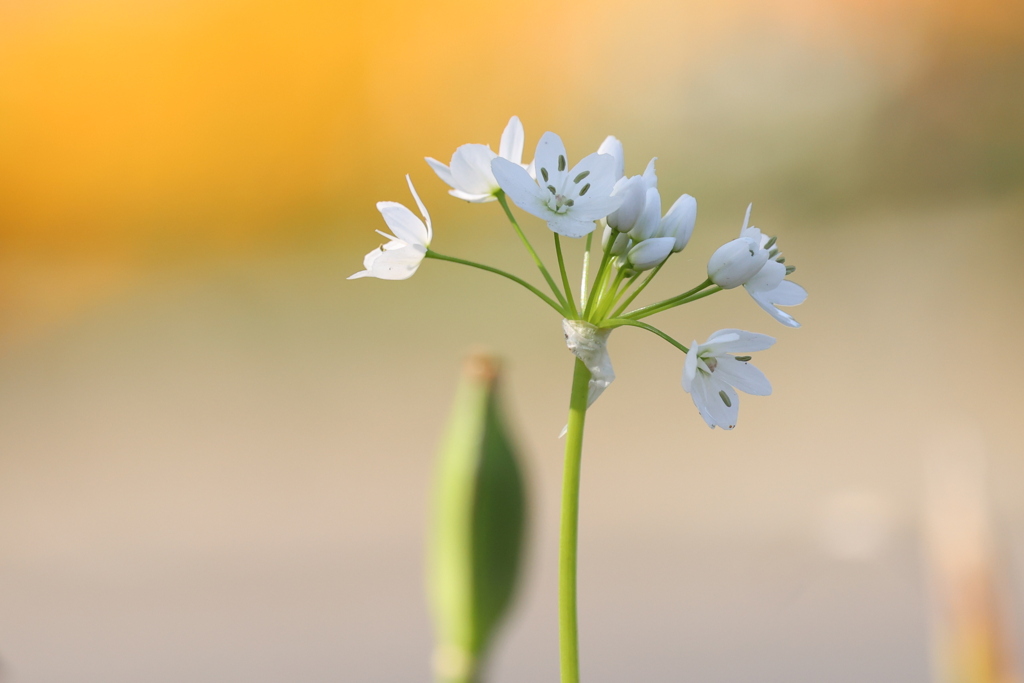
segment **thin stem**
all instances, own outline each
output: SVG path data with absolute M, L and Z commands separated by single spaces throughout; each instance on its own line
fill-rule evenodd
M 538 289 L 520 278 L 500 269 L 475 262 L 455 257 L 444 255 L 428 249 L 426 253 L 426 257 L 456 263 L 491 272 L 506 278 L 524 287 L 537 296 L 564 317 L 566 316 L 565 309 Z
M 693 295 L 683 298 L 677 298 L 657 307 L 650 307 L 638 310 L 621 317 L 625 318 L 640 319 L 678 306 L 692 302 L 724 290 L 721 287 L 715 286 L 714 287 Z
M 558 264 L 561 276 L 569 311 L 572 313 L 572 317 L 575 318 L 578 316 L 571 287 L 568 278 L 564 262 L 563 254 L 560 241 L 560 235 L 553 232 Z
M 588 293 L 587 294 L 588 285 L 589 267 L 593 232 L 587 235 L 585 251 L 583 256 L 580 303 L 580 309 L 586 308 Z
M 680 300 L 687 299 L 700 291 L 709 287 L 713 284 L 709 278 L 692 289 L 679 295 L 646 306 L 627 313 L 624 317 L 634 317 L 638 314 L 644 314 L 639 317 L 649 315 L 648 311 L 657 312 L 661 310 L 666 310 L 663 307 L 671 308 L 679 302 L 686 303 Z M 713 291 L 720 291 L 719 287 Z
M 622 326 L 632 326 L 644 329 L 655 334 L 668 342 L 683 352 L 688 353 L 689 349 L 685 346 L 677 341 L 669 335 L 649 324 L 625 318 L 612 318 L 602 325 L 602 327 L 611 328 Z
M 583 434 L 588 400 L 590 373 L 584 363 L 578 357 L 575 361 L 565 447 L 559 555 L 559 630 L 561 683 L 579 683 L 579 650 L 577 620 L 577 556 L 579 501 Z
M 603 319 L 609 310 L 619 298 L 619 287 L 625 276 L 625 270 L 620 270 L 611 284 L 607 287 L 607 291 L 602 293 L 602 303 L 596 308 L 595 318 L 599 320 Z
M 510 209 L 504 192 L 502 191 L 497 194 L 498 200 L 515 230 L 556 297 L 559 301 L 563 308 L 568 308 L 566 301 L 552 277 L 520 227 L 518 223 Z
M 615 311 L 611 317 L 618 317 L 638 295 L 642 292 L 663 266 L 667 259 L 653 269 L 645 280 L 640 285 Z
M 610 259 L 610 250 L 615 240 L 611 239 L 604 249 L 602 258 L 592 288 L 591 295 L 588 300 L 583 315 L 584 320 L 590 320 L 590 315 L 596 302 L 602 298 L 602 290 L 605 275 Z

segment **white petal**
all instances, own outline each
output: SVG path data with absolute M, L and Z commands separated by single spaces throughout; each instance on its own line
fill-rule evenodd
M 432 226 L 429 214 L 425 206 L 421 200 L 412 182 L 409 174 L 406 174 L 406 179 L 411 193 L 424 219 L 427 233 L 427 240 L 423 245 L 428 247 L 432 239 Z
M 614 171 L 615 178 L 618 179 L 624 177 L 624 154 L 622 142 L 613 136 L 608 136 L 599 147 L 597 151 L 600 154 L 608 154 L 616 159 L 616 165 Z
M 349 277 L 348 279 L 355 279 L 363 277 L 373 277 L 389 280 L 403 280 L 412 276 L 425 256 L 425 249 L 416 245 L 407 244 L 399 242 L 392 242 L 368 253 L 364 259 L 364 270 Z
M 747 207 L 743 224 L 740 231 L 741 235 L 747 229 L 749 224 L 749 220 L 752 208 L 752 202 Z
M 655 168 L 655 164 L 657 157 L 650 160 L 642 176 L 648 188 L 652 188 L 657 187 L 658 180 Z
M 656 188 L 651 187 L 646 190 L 644 208 L 630 233 L 631 237 L 638 242 L 647 240 L 656 234 L 661 221 L 661 205 L 660 194 Z
M 751 291 L 751 296 L 757 304 L 779 322 L 787 326 L 795 328 L 801 325 L 789 314 L 775 307 L 770 299 L 770 292 L 756 291 Z
M 612 195 L 617 179 L 614 175 L 615 159 L 611 155 L 594 153 L 585 157 L 567 173 L 567 181 L 564 186 L 566 196 L 572 196 L 577 203 L 597 197 L 606 197 Z
M 687 194 L 683 194 L 676 201 L 662 219 L 659 225 L 659 234 L 665 236 L 671 236 L 675 238 L 673 252 L 678 252 L 684 249 L 691 238 L 697 214 L 697 202 L 693 197 Z
M 385 222 L 399 240 L 411 244 L 429 245 L 431 235 L 424 223 L 404 205 L 394 202 L 377 202 L 377 208 L 381 213 Z
M 467 144 L 459 147 L 453 155 L 450 170 L 458 189 L 471 194 L 489 194 L 498 188 L 491 169 L 491 161 L 497 156 L 487 145 L 473 144 Z
M 587 197 L 585 202 L 576 201 L 576 205 L 571 210 L 572 215 L 578 220 L 596 220 L 604 218 L 617 209 L 618 209 L 621 203 L 621 197 L 610 196 L 604 197 L 595 197 L 591 198 Z
M 769 291 L 774 289 L 779 286 L 785 276 L 786 266 L 773 260 L 768 260 L 755 275 L 748 280 L 744 285 L 748 291 Z
M 740 390 L 753 395 L 770 395 L 772 390 L 770 382 L 760 370 L 749 363 L 736 360 L 733 356 L 726 355 L 716 357 L 717 363 L 714 376 Z
M 777 341 L 771 336 L 737 329 L 727 328 L 718 331 L 711 335 L 706 343 L 701 345 L 701 351 L 708 349 L 713 356 L 725 353 L 744 353 L 761 351 L 769 348 Z
M 496 194 L 476 194 L 464 192 L 456 189 L 453 189 L 448 192 L 452 196 L 465 201 L 475 203 L 483 203 L 497 200 Z
M 523 126 L 520 120 L 517 116 L 512 116 L 502 134 L 499 147 L 499 156 L 507 159 L 517 164 L 521 164 L 525 135 Z
M 499 185 L 516 206 L 536 216 L 546 220 L 551 213 L 546 203 L 546 194 L 522 167 L 499 156 L 492 161 L 492 171 Z
M 433 169 L 440 179 L 453 188 L 455 187 L 455 181 L 448 166 L 430 157 L 426 157 L 425 159 L 429 166 Z
M 699 346 L 698 342 L 694 340 L 686 357 L 682 379 L 682 385 L 685 391 L 690 392 L 693 381 L 697 373 Z
M 785 280 L 769 294 L 773 303 L 777 305 L 792 306 L 801 304 L 807 299 L 807 292 L 803 287 L 791 281 Z
M 552 185 L 557 190 L 563 187 L 563 182 L 569 171 L 568 161 L 565 148 L 559 136 L 551 132 L 546 132 L 537 144 L 535 162 L 537 183 L 542 186 Z
M 580 219 L 573 211 L 565 214 L 558 214 L 548 211 L 546 215 L 542 216 L 547 222 L 549 229 L 563 236 L 575 238 L 582 237 L 594 231 L 596 224 L 594 220 Z

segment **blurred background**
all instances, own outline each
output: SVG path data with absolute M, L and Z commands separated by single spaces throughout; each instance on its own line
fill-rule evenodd
M 421 158 L 447 159 L 464 142 L 496 143 L 511 114 L 525 123 L 527 159 L 544 130 L 557 131 L 577 160 L 613 133 L 624 142 L 629 174 L 657 155 L 663 197 L 693 194 L 701 207 L 694 239 L 649 288 L 649 302 L 700 283 L 710 251 L 735 235 L 751 200 L 755 225 L 775 235 L 811 298 L 793 312 L 804 328 L 782 328 L 741 292 L 726 293 L 659 316 L 655 322 L 685 343 L 727 326 L 771 333 L 780 343 L 755 359 L 775 385 L 772 398 L 745 398 L 735 432 L 709 431 L 679 384 L 683 359 L 672 347 L 636 329 L 616 331 L 610 346 L 619 379 L 590 412 L 583 470 L 580 575 L 583 675 L 589 683 L 630 681 L 913 683 L 935 680 L 941 596 L 920 520 L 929 460 L 956 443 L 977 463 L 991 538 L 986 555 L 1008 659 L 1020 655 L 1024 608 L 1024 464 L 1021 426 L 1024 318 L 1024 3 L 1004 0 L 789 0 L 698 3 L 663 0 L 505 3 L 291 0 L 7 0 L 0 4 L 0 678 L 5 682 L 429 681 L 431 636 L 422 588 L 423 544 L 434 454 L 465 352 L 482 345 L 506 358 L 505 398 L 527 457 L 532 496 L 530 554 L 520 602 L 493 656 L 490 682 L 557 681 L 556 558 L 561 442 L 572 365 L 556 315 L 507 282 L 447 263 L 427 262 L 409 282 L 345 281 L 378 242 L 376 200 L 410 201 L 403 176 L 410 172 L 434 218 L 435 249 L 538 277 L 495 204 L 467 205 L 451 198 Z M 521 216 L 536 244 L 551 247 L 543 223 Z

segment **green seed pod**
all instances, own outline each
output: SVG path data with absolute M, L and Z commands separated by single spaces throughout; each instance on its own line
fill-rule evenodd
M 435 623 L 436 643 L 434 663 L 436 680 L 440 683 L 476 683 L 484 656 L 495 631 L 511 605 L 520 568 L 525 529 L 525 486 L 515 447 L 509 437 L 497 394 L 498 366 L 493 358 L 479 354 L 467 360 L 437 464 L 428 568 L 428 589 Z

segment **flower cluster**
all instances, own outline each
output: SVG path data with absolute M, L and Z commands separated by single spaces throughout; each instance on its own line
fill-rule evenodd
M 690 194 L 680 195 L 664 213 L 654 158 L 640 175 L 626 176 L 622 142 L 610 135 L 596 150 L 573 165 L 560 137 L 548 131 L 539 138 L 532 163 L 523 164 L 525 132 L 519 118 L 512 117 L 502 135 L 497 155 L 485 144 L 465 144 L 455 151 L 448 166 L 428 156 L 427 163 L 450 188 L 450 195 L 474 203 L 498 201 L 550 289 L 550 295 L 519 277 L 493 267 L 431 251 L 432 229 L 430 217 L 409 180 L 409 187 L 424 220 L 400 204 L 384 201 L 377 205 L 393 234 L 380 232 L 388 241 L 364 257 L 364 270 L 350 277 L 409 278 L 426 257 L 455 262 L 495 273 L 527 288 L 565 318 L 566 344 L 591 372 L 590 403 L 615 379 L 605 345 L 612 329 L 629 325 L 655 333 L 686 354 L 681 382 L 709 427 L 734 428 L 740 404 L 736 389 L 755 396 L 771 394 L 771 384 L 750 362 L 749 353 L 768 349 L 776 340 L 766 335 L 730 329 L 716 331 L 702 344 L 684 345 L 642 319 L 741 285 L 759 306 L 784 325 L 799 328 L 799 322 L 778 307 L 798 305 L 806 299 L 806 290 L 786 278 L 796 269 L 785 260 L 774 238 L 749 225 L 751 209 L 749 205 L 738 237 L 719 247 L 707 261 L 707 279 L 688 291 L 630 311 L 630 305 L 673 255 L 686 249 L 696 224 L 697 202 Z M 545 222 L 553 234 L 561 285 L 552 275 L 517 222 L 508 202 Z M 582 281 L 578 301 L 569 285 L 560 238 L 585 238 Z

